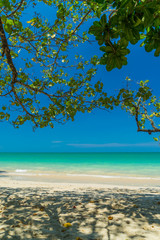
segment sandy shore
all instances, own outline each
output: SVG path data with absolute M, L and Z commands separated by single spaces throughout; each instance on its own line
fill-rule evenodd
M 123 186 L 127 186 L 155 187 L 159 187 L 160 189 L 160 177 L 157 178 L 151 177 L 123 176 L 114 175 L 114 176 L 93 175 L 73 174 L 58 173 L 50 174 L 47 173 L 46 175 L 40 172 L 33 175 L 29 173 L 15 173 L 9 174 L 7 173 L 8 172 L 0 174 L 1 179 L 2 178 L 6 178 L 13 181 L 15 180 L 24 181 L 44 182 L 49 183 L 71 183 L 92 184 L 98 184 L 111 185 L 116 186 L 114 185 Z
M 154 240 L 160 240 L 160 188 L 123 186 L 106 185 L 98 184 L 49 183 L 44 182 L 18 181 L 0 177 L 0 240 L 11 239 L 15 240 L 22 239 L 67 240 Z

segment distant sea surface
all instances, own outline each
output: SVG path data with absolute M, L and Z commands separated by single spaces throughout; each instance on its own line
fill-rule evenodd
M 64 174 L 70 176 L 94 176 L 98 178 L 116 178 L 118 177 L 144 179 L 155 178 L 160 180 L 160 153 L 0 153 L 0 174 L 3 174 L 3 170 L 7 175 L 14 175 L 39 176 L 44 175 L 48 176 L 58 174 Z

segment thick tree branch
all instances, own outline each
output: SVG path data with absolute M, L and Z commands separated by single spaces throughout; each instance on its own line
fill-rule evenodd
M 2 55 L 6 55 L 7 61 L 7 62 L 9 65 L 12 72 L 12 84 L 14 84 L 17 80 L 17 75 L 18 77 L 17 71 L 13 63 L 10 51 L 6 37 L 3 26 L 1 18 L 0 19 L 0 35 L 2 43 L 2 53 L 3 51 Z
M 12 92 L 13 92 L 14 95 L 16 100 L 22 108 L 25 113 L 30 116 L 35 124 L 36 127 L 37 125 L 37 124 L 35 120 L 35 116 L 32 114 L 28 112 L 28 111 L 23 104 L 19 98 L 15 90 L 14 84 L 17 82 L 17 78 L 18 74 L 16 69 L 13 63 L 12 58 L 10 52 L 10 51 L 6 37 L 3 27 L 2 21 L 0 17 L 0 35 L 2 43 L 2 50 L 4 54 L 5 54 L 7 59 L 7 63 L 8 63 L 12 72 L 12 78 L 11 87 L 11 91 L 8 93 L 6 95 Z
M 150 134 L 160 132 L 160 129 L 140 129 L 136 131 L 141 132 L 147 132 L 150 136 Z

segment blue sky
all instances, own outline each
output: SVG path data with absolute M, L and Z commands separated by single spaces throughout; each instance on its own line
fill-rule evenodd
M 125 151 L 135 152 L 140 151 L 145 152 L 150 151 L 159 152 L 160 148 L 158 144 L 154 142 L 152 137 L 145 133 L 138 133 L 137 130 L 135 120 L 122 110 L 117 108 L 116 110 L 109 112 L 100 110 L 96 110 L 91 113 L 81 114 L 83 113 L 77 114 L 74 122 L 68 122 L 64 125 L 55 124 L 55 129 L 48 128 L 38 129 L 33 133 L 31 122 L 20 127 L 20 129 L 15 129 L 7 123 L 0 123 L 1 134 L 0 145 L 0 151 L 3 152 L 127 152 Z M 153 52 L 147 54 L 143 48 L 140 48 L 138 43 L 138 45 L 130 47 L 131 52 L 128 56 L 128 65 L 119 70 L 117 69 L 110 72 L 107 72 L 104 66 L 100 66 L 95 79 L 103 81 L 105 90 L 112 94 L 120 88 L 125 86 L 125 79 L 128 75 L 134 82 L 138 82 L 141 80 L 150 80 L 150 85 L 154 92 L 158 96 L 160 92 L 159 73 L 160 58 L 155 58 Z M 94 54 L 101 55 L 97 45 L 85 45 L 79 50 L 86 56 L 94 52 Z

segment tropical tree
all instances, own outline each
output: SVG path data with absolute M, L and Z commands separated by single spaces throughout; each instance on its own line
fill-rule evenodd
M 95 0 L 103 11 L 99 13 L 100 20 L 94 22 L 92 26 L 90 27 L 89 32 L 95 36 L 97 41 L 100 46 L 100 50 L 104 53 L 100 60 L 100 64 L 105 65 L 107 70 L 110 71 L 115 68 L 121 69 L 123 65 L 127 65 L 127 56 L 130 52 L 128 45 L 131 44 L 136 44 L 140 41 L 140 46 L 146 48 L 144 49 L 148 52 L 154 51 L 154 56 L 157 57 L 160 55 L 160 2 L 156 0 L 119 0 L 115 1 L 111 0 L 107 1 L 101 0 Z M 153 96 L 151 89 L 147 85 L 148 81 L 141 81 L 138 91 L 132 91 L 128 89 L 121 89 L 119 93 L 118 100 L 121 95 L 121 101 L 118 103 L 125 109 L 135 117 L 138 131 L 148 132 L 150 134 L 154 132 L 160 132 L 159 124 L 158 120 L 160 116 L 160 100 Z M 128 77 L 127 80 L 131 80 Z M 159 140 L 156 137 L 155 140 Z
M 103 83 L 99 81 L 95 83 L 94 77 L 99 64 L 105 65 L 108 72 L 115 68 L 120 68 L 127 63 L 127 55 L 130 51 L 128 47 L 129 43 L 135 44 L 139 41 L 146 51 L 155 51 L 154 54 L 157 58 L 160 53 L 160 5 L 159 1 L 141 0 L 126 0 L 108 1 L 100 0 L 82 1 L 36 0 L 0 0 L 0 54 L 0 88 L 1 104 L 0 119 L 9 121 L 16 127 L 18 127 L 28 120 L 33 122 L 34 127 L 45 127 L 49 125 L 53 127 L 55 122 L 62 123 L 70 119 L 74 120 L 74 118 L 77 112 L 90 112 L 95 108 L 112 109 L 116 106 L 120 106 L 128 112 L 134 115 L 137 125 L 138 131 L 144 131 L 150 133 L 160 131 L 155 120 L 160 118 L 160 102 L 152 93 L 146 82 L 140 82 L 140 87 L 136 90 L 132 90 L 128 88 L 120 90 L 117 96 L 108 96 L 103 89 Z M 87 60 L 79 54 L 73 55 L 73 49 L 77 48 L 86 42 L 93 42 L 93 37 L 94 35 L 103 53 L 102 57 L 94 56 Z M 52 18 L 45 15 L 41 9 L 46 8 L 53 9 Z M 90 25 L 89 30 L 85 24 L 88 21 Z M 147 121 L 151 124 L 151 128 L 149 128 Z

